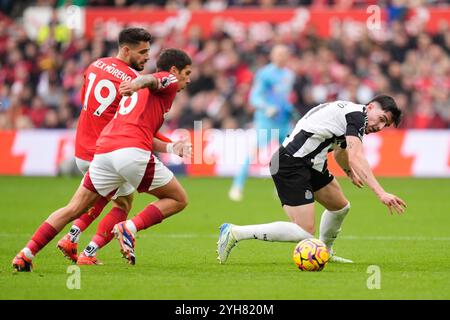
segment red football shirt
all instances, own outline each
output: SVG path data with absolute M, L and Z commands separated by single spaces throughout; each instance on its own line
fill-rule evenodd
M 119 59 L 111 57 L 97 59 L 87 68 L 84 74 L 84 83 L 81 91 L 83 107 L 78 122 L 75 145 L 75 156 L 86 161 L 92 161 L 96 148 L 96 142 L 103 128 L 109 123 L 116 113 L 120 101 L 122 97 L 118 91 L 120 83 L 125 80 L 129 81 L 137 77 L 139 73 L 127 65 L 126 63 Z
M 97 154 L 110 152 L 119 149 L 131 147 L 136 147 L 145 150 L 152 151 L 153 141 L 153 137 L 163 124 L 164 118 L 164 114 L 170 110 L 178 89 L 178 81 L 175 76 L 167 72 L 161 72 L 152 74 L 164 85 L 158 90 L 142 89 L 127 97 L 123 97 L 113 120 L 105 127 L 97 141 Z

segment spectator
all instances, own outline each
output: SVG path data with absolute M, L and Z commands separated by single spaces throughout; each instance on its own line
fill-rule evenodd
M 233 33 L 223 18 L 214 19 L 212 34 L 207 39 L 199 26 L 192 27 L 187 34 L 172 30 L 167 36 L 157 37 L 151 51 L 152 57 L 144 73 L 153 72 L 152 61 L 162 48 L 175 45 L 189 52 L 194 60 L 191 81 L 186 92 L 178 97 L 166 123 L 167 128 L 193 128 L 193 120 L 203 120 L 206 126 L 220 128 L 247 128 L 251 126 L 253 110 L 248 105 L 248 95 L 255 70 L 267 63 L 269 51 L 277 43 L 287 43 L 296 56 L 291 65 L 296 74 L 293 101 L 300 117 L 318 103 L 336 99 L 342 99 L 365 103 L 374 95 L 382 92 L 398 97 L 404 107 L 405 117 L 404 128 L 450 128 L 450 29 L 448 23 L 441 23 L 436 34 L 429 34 L 420 29 L 405 28 L 402 1 L 388 1 L 354 0 L 350 1 L 326 0 L 214 0 L 190 1 L 184 0 L 156 1 L 138 0 L 18 1 L 0 1 L 0 10 L 9 14 L 31 4 L 59 7 L 72 3 L 80 6 L 129 5 L 140 7 L 180 8 L 188 6 L 219 10 L 235 6 L 329 6 L 342 8 L 366 6 L 372 4 L 392 4 L 398 8 L 391 10 L 391 25 L 382 37 L 375 37 L 367 32 L 355 38 L 342 36 L 343 28 L 336 27 L 334 34 L 328 39 L 321 39 L 312 27 L 285 35 L 269 24 L 264 27 L 264 37 L 255 38 L 252 32 Z M 36 40 L 29 39 L 20 23 L 0 18 L 0 129 L 10 128 L 42 127 L 73 128 L 82 103 L 80 93 L 84 70 L 95 58 L 112 54 L 115 46 L 110 40 L 115 30 L 99 22 L 95 27 L 93 39 L 89 39 L 69 33 L 54 11 L 50 25 L 42 29 Z M 445 1 L 423 1 L 424 5 L 441 4 Z

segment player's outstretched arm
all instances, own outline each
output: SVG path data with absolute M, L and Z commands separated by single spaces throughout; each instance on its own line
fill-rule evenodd
M 348 154 L 346 150 L 341 148 L 337 146 L 333 153 L 335 159 L 338 164 L 346 174 L 351 180 L 353 184 L 359 188 L 362 188 L 364 184 L 360 177 L 352 170 L 351 169 L 348 160 Z
M 123 96 L 129 96 L 133 94 L 135 92 L 143 88 L 149 88 L 153 90 L 155 89 L 159 89 L 161 85 L 159 80 L 155 77 L 153 75 L 149 74 L 150 75 L 141 75 L 131 81 L 124 81 L 120 84 L 119 89 L 119 93 Z
M 154 137 L 153 140 L 153 150 L 154 152 L 158 152 L 167 153 L 167 146 L 172 142 L 167 142 L 163 141 L 160 139 L 156 137 Z
M 398 197 L 385 191 L 376 179 L 365 156 L 364 157 L 362 142 L 357 136 L 346 136 L 348 159 L 349 166 L 362 180 L 367 186 L 372 189 L 382 203 L 388 207 L 391 214 L 393 213 L 393 210 L 398 213 L 403 213 L 406 207 L 406 203 Z
M 181 157 L 188 158 L 192 156 L 192 145 L 187 137 L 183 137 L 182 139 L 175 142 L 165 142 L 154 136 L 153 143 L 153 150 L 157 152 L 170 153 L 176 154 Z
M 182 139 L 177 141 L 173 143 L 173 153 L 176 154 L 181 157 L 186 158 L 190 158 L 192 155 L 192 145 L 189 138 L 187 137 L 183 137 Z

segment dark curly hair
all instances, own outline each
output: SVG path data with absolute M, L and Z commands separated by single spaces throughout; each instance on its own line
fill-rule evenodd
M 398 127 L 401 121 L 402 117 L 402 110 L 399 109 L 395 101 L 391 96 L 385 95 L 377 95 L 377 96 L 367 103 L 368 104 L 375 102 L 379 103 L 383 111 L 387 112 L 391 112 L 393 121 L 395 127 Z

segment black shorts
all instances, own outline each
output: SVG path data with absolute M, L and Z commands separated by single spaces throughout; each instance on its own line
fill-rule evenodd
M 278 193 L 282 205 L 297 206 L 312 203 L 314 202 L 314 193 L 330 183 L 334 177 L 327 169 L 323 172 L 319 172 L 306 164 L 303 159 L 290 156 L 282 146 L 273 156 L 270 165 L 270 171 Z

